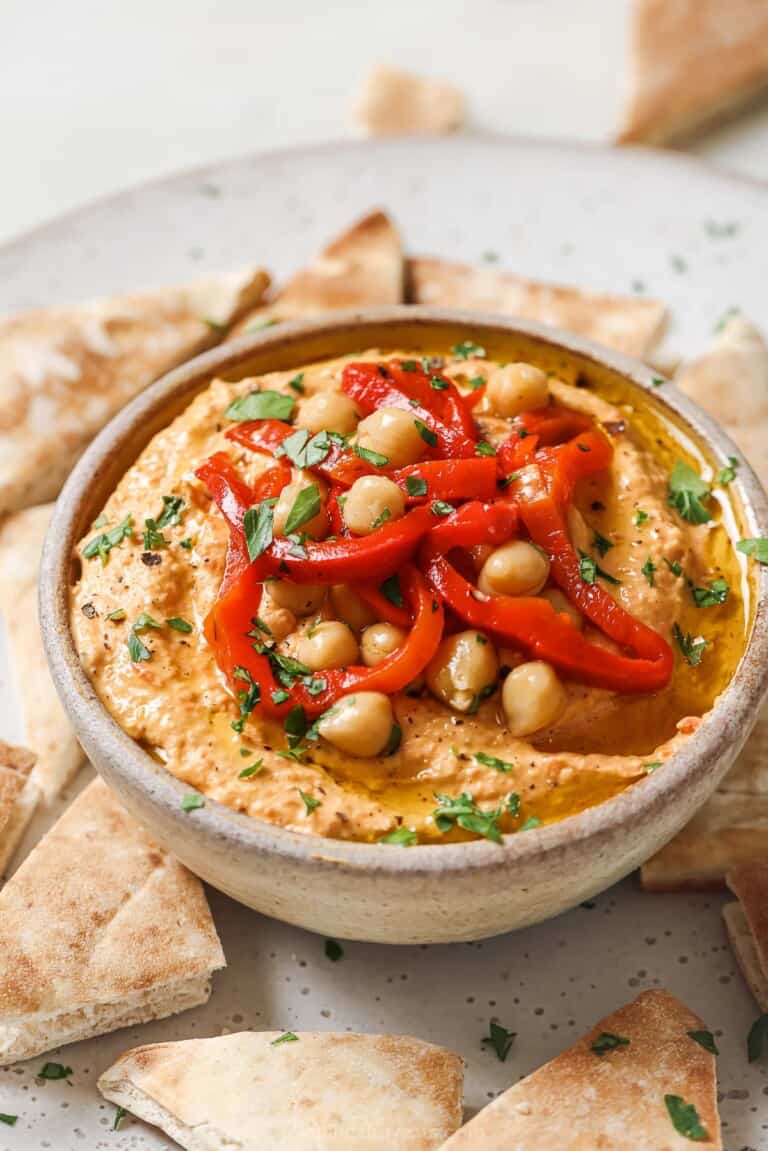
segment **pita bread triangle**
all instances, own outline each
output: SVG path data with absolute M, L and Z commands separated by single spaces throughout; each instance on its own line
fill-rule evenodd
M 55 498 L 68 472 L 94 435 L 126 403 L 160 375 L 221 340 L 228 324 L 261 299 L 270 278 L 261 269 L 252 269 L 188 285 L 66 307 L 28 311 L 0 318 L 0 433 L 0 514 Z
M 29 777 L 35 761 L 34 755 L 27 748 L 17 747 L 0 740 L 0 873 L 2 872 L 26 825 L 25 811 L 30 805 L 24 801 L 24 796 L 29 784 Z
M 768 82 L 768 6 L 760 0 L 634 0 L 632 12 L 631 51 L 632 88 L 619 140 L 623 143 L 651 142 L 660 143 L 685 134 L 741 104 Z
M 748 984 L 762 1011 L 768 1013 L 768 850 L 761 861 L 749 863 L 730 871 L 727 877 L 728 885 L 739 901 L 727 904 L 722 910 L 731 945 Z
M 107 1099 L 158 1126 L 189 1151 L 235 1148 L 243 1151 L 433 1151 L 460 1125 L 463 1069 L 461 1058 L 448 1050 L 405 1036 L 284 1032 L 250 1032 L 141 1047 L 126 1053 L 102 1075 L 97 1085 Z
M 39 630 L 37 599 L 38 568 L 43 541 L 54 505 L 48 504 L 33 507 L 10 515 L 0 523 L 0 609 L 7 639 L 9 662 L 14 681 L 15 695 L 21 710 L 23 739 L 38 760 L 29 779 L 24 823 L 31 815 L 38 798 L 47 803 L 58 795 L 82 764 L 84 757 L 50 677 Z M 9 857 L 0 838 L 0 872 L 4 856 Z M 19 835 L 23 828 L 23 823 L 17 828 Z
M 666 313 L 666 307 L 656 300 L 639 297 L 592 294 L 576 288 L 524 279 L 493 267 L 456 264 L 432 258 L 414 258 L 407 262 L 408 301 L 412 303 L 466 309 L 514 316 L 563 328 L 628 354 L 642 358 L 648 355 L 662 334 Z
M 403 303 L 403 255 L 400 237 L 391 219 L 383 211 L 374 211 L 359 220 L 329 243 L 308 267 L 298 272 L 267 305 L 250 311 L 234 328 L 231 335 L 240 335 L 275 322 L 347 308 L 393 305 Z
M 54 1047 L 169 1015 L 206 1002 L 210 993 L 210 975 L 225 962 L 200 881 L 151 840 L 127 814 L 103 782 L 96 780 L 81 793 L 0 892 L 0 1067 L 37 1055 Z
M 581 1151 L 637 1151 L 640 1147 L 661 1151 L 690 1151 L 691 1140 L 678 1131 L 671 1115 L 674 1111 L 679 1123 L 694 1122 L 692 1107 L 708 1138 L 695 1144 L 715 1150 L 722 1148 L 716 1101 L 715 1058 L 688 1034 L 703 1029 L 703 1023 L 679 1001 L 665 991 L 649 991 L 601 1021 L 576 1044 L 501 1095 L 447 1141 L 442 1151 Z M 602 1038 L 603 1054 L 597 1054 L 592 1046 Z

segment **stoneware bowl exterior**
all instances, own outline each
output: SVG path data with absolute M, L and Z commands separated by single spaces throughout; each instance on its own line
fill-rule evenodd
M 714 468 L 736 455 L 741 464 L 731 491 L 737 503 L 742 536 L 768 536 L 767 497 L 737 448 L 710 418 L 672 386 L 654 387 L 650 368 L 557 330 L 500 317 L 422 308 L 393 308 L 347 313 L 267 328 L 203 355 L 164 377 L 127 406 L 96 439 L 73 471 L 59 499 L 45 544 L 40 581 L 41 624 L 51 671 L 75 730 L 88 756 L 131 813 L 196 874 L 239 901 L 270 916 L 334 937 L 401 944 L 450 942 L 482 938 L 549 918 L 602 890 L 630 872 L 668 841 L 706 800 L 731 765 L 754 724 L 768 681 L 767 567 L 756 573 L 758 600 L 746 649 L 734 678 L 700 728 L 659 772 L 606 802 L 556 824 L 505 838 L 502 846 L 485 841 L 406 848 L 339 841 L 296 833 L 240 814 L 210 800 L 193 814 L 182 811 L 181 799 L 187 789 L 125 734 L 100 702 L 81 667 L 70 633 L 68 611 L 73 547 L 89 527 L 109 494 L 154 434 L 167 425 L 214 376 L 236 379 L 373 346 L 443 348 L 468 337 L 504 359 L 535 357 L 555 368 L 565 361 L 593 377 L 621 377 L 702 447 Z

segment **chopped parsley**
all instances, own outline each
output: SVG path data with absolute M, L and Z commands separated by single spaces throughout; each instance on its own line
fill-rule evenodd
M 173 629 L 181 633 L 188 634 L 193 631 L 193 625 L 181 617 L 170 617 L 165 620 L 166 624 Z
M 653 376 L 651 380 L 652 387 L 659 387 L 664 386 L 665 382 L 664 378 L 657 376 Z
M 260 758 L 252 764 L 241 770 L 238 774 L 238 778 L 243 779 L 251 778 L 260 772 L 263 767 L 263 758 Z
M 379 515 L 372 521 L 371 526 L 373 530 L 382 526 L 391 519 L 391 508 L 385 507 Z
M 498 1023 L 491 1021 L 489 1025 L 489 1035 L 482 1039 L 482 1044 L 491 1046 L 494 1050 L 499 1061 L 505 1062 L 514 1040 L 516 1037 L 516 1033 L 510 1031 Z
M 670 571 L 677 577 L 681 576 L 683 571 L 682 565 L 677 561 L 670 561 L 667 557 L 663 557 L 663 561 Z
M 161 629 L 162 625 L 147 613 L 141 612 L 132 626 L 127 642 L 128 649 L 131 660 L 136 663 L 149 661 L 152 657 L 152 652 L 139 637 L 139 633 L 151 629 Z
M 92 538 L 83 549 L 83 558 L 92 559 L 99 556 L 103 567 L 108 561 L 109 554 L 112 548 L 120 546 L 123 541 L 132 537 L 133 531 L 133 519 L 132 515 L 127 515 L 120 523 L 106 532 L 102 532 Z
M 287 701 L 291 698 L 290 692 L 282 688 L 272 691 L 271 696 L 273 702 L 277 705 Z
M 385 467 L 389 462 L 389 457 L 371 449 L 366 448 L 356 443 L 353 447 L 353 452 L 366 462 L 370 463 L 373 467 Z
M 451 514 L 455 509 L 453 505 L 445 501 L 437 500 L 431 504 L 430 509 L 433 515 L 440 516 L 446 516 Z
M 324 952 L 326 957 L 332 962 L 336 962 L 343 958 L 344 954 L 343 947 L 335 940 L 326 938 L 324 946 Z
M 117 1106 L 113 1122 L 112 1129 L 114 1131 L 118 1130 L 120 1123 L 128 1113 L 127 1109 L 122 1106 Z
M 738 458 L 733 456 L 728 456 L 728 465 L 720 470 L 715 477 L 715 482 L 722 486 L 727 486 L 735 480 L 739 462 Z
M 592 545 L 598 552 L 601 557 L 605 556 L 609 550 L 615 546 L 613 542 L 596 530 L 595 529 Z
M 205 798 L 199 792 L 189 792 L 182 797 L 181 804 L 182 810 L 187 813 L 196 810 L 205 806 Z
M 73 1073 L 72 1068 L 62 1064 L 54 1062 L 46 1062 L 38 1073 L 38 1078 L 46 1080 L 59 1080 L 68 1079 Z
M 158 528 L 178 525 L 181 521 L 182 515 L 182 511 L 185 506 L 185 502 L 182 497 L 174 495 L 165 495 L 162 497 L 163 507 L 159 515 L 155 518 L 155 522 Z
M 485 385 L 485 380 L 483 376 L 478 375 L 468 380 L 467 386 L 474 391 L 481 387 Z
M 400 362 L 401 371 L 410 372 L 414 372 L 418 370 L 418 362 L 415 360 L 404 360 Z
M 498 820 L 507 810 L 516 815 L 519 805 L 519 798 L 514 792 L 494 810 L 484 810 L 479 808 L 470 793 L 466 792 L 456 796 L 435 794 L 439 805 L 433 813 L 435 824 L 441 833 L 445 833 L 457 825 L 461 828 L 497 843 L 503 842 Z
M 406 479 L 406 489 L 409 496 L 416 497 L 426 496 L 427 492 L 427 482 L 424 478 L 416 476 L 408 476 Z
M 5 1113 L 0 1113 L 0 1122 L 8 1126 L 15 1126 L 18 1119 L 18 1115 L 12 1115 Z
M 612 584 L 617 585 L 621 583 L 621 581 L 608 573 L 598 565 L 595 559 L 587 554 L 580 550 L 579 571 L 581 579 L 589 585 L 593 585 L 598 577 L 603 579 Z
M 321 431 L 311 436 L 307 429 L 299 429 L 284 440 L 276 452 L 276 456 L 284 456 L 299 469 L 311 469 L 323 461 L 329 453 L 331 448 L 331 441 L 327 431 Z
M 321 502 L 319 485 L 315 483 L 300 490 L 288 516 L 285 527 L 285 534 L 289 535 L 318 515 L 321 509 Z
M 255 560 L 271 545 L 273 537 L 273 531 L 275 499 L 265 499 L 255 506 L 250 508 L 245 512 L 243 524 L 249 556 L 250 560 Z
M 398 575 L 394 574 L 382 582 L 379 589 L 386 599 L 394 605 L 401 608 L 404 604 L 404 599 Z
M 127 614 L 125 610 L 121 608 L 118 608 L 108 614 L 106 618 L 113 622 L 119 622 L 125 620 Z
M 281 1043 L 299 1043 L 299 1038 L 294 1031 L 284 1031 L 282 1035 L 278 1035 L 277 1039 L 273 1039 L 269 1047 L 279 1047 Z
M 260 701 L 260 685 L 254 681 L 250 672 L 242 666 L 235 666 L 232 677 L 247 684 L 247 689 L 242 689 L 237 692 L 240 714 L 240 719 L 230 724 L 235 732 L 242 732 L 245 721 Z
M 402 740 L 402 727 L 395 721 L 392 725 L 389 737 L 386 744 L 381 753 L 382 757 L 387 757 L 393 754 L 399 750 Z
M 170 545 L 170 541 L 167 539 L 155 520 L 148 517 L 145 521 L 145 529 L 143 535 L 143 544 L 145 551 L 152 551 L 165 549 Z
M 301 372 L 296 375 L 288 382 L 288 386 L 298 394 L 302 394 L 306 391 L 303 385 L 304 372 Z
M 696 606 L 702 608 L 721 605 L 726 602 L 730 589 L 726 579 L 720 578 L 709 582 L 707 586 L 701 587 L 691 586 L 691 594 Z
M 300 789 L 299 790 L 299 794 L 306 810 L 306 814 L 310 815 L 321 805 L 322 801 L 314 797 L 310 796 Z
M 437 446 L 438 442 L 437 434 L 419 419 L 415 419 L 414 423 L 417 430 L 422 439 L 431 447 Z
M 712 517 L 702 501 L 709 498 L 711 494 L 709 487 L 689 465 L 679 459 L 675 464 L 669 478 L 668 503 L 688 522 L 694 524 L 708 523 Z
M 601 1032 L 591 1044 L 591 1050 L 597 1055 L 601 1057 L 609 1051 L 614 1050 L 622 1046 L 629 1046 L 630 1040 L 626 1038 L 612 1033 Z
M 661 761 L 657 761 L 643 764 L 643 768 L 647 774 L 651 774 L 663 765 Z
M 451 347 L 451 352 L 457 359 L 466 360 L 472 357 L 478 357 L 482 358 L 486 355 L 486 351 L 484 347 L 469 340 L 465 340 Z
M 684 633 L 676 621 L 673 626 L 673 636 L 686 662 L 691 666 L 697 666 L 701 663 L 705 650 L 710 644 L 700 636 L 695 638 L 689 633 Z
M 644 576 L 651 587 L 655 586 L 655 572 L 657 571 L 657 567 L 653 562 L 652 558 L 648 557 L 642 567 L 641 572 Z
M 641 509 L 637 509 L 633 521 L 634 525 L 638 527 L 642 526 L 649 518 L 648 513 Z
M 447 390 L 449 386 L 449 382 L 438 376 L 432 376 L 429 381 L 430 387 L 434 390 Z
M 481 440 L 477 442 L 475 449 L 475 455 L 482 457 L 494 457 L 496 454 L 496 450 L 491 444 L 484 440 Z
M 694 1141 L 707 1141 L 709 1137 L 706 1128 L 702 1125 L 697 1111 L 694 1105 L 686 1102 L 681 1096 L 670 1094 L 665 1094 L 664 1101 L 671 1121 L 676 1131 L 688 1139 Z
M 186 538 L 181 540 L 179 546 L 186 550 L 191 550 L 193 547 L 193 542 L 191 538 Z
M 381 838 L 377 841 L 382 844 L 395 845 L 406 847 L 412 846 L 418 844 L 418 834 L 413 830 L 406 827 L 399 827 Z
M 687 1032 L 688 1036 L 701 1046 L 706 1051 L 716 1056 L 720 1054 L 713 1035 L 709 1030 L 691 1030 Z
M 754 1062 L 761 1058 L 765 1047 L 768 1045 L 768 1012 L 758 1017 L 752 1025 L 749 1032 L 747 1041 L 748 1062 Z
M 759 537 L 743 539 L 737 542 L 736 549 L 743 554 L 753 558 L 758 562 L 762 564 L 768 564 L 768 538 L 762 538 Z
M 477 763 L 494 769 L 495 770 L 506 773 L 514 770 L 515 766 L 514 764 L 503 760 L 494 756 L 489 755 L 483 752 L 476 752 L 473 757 Z
M 291 420 L 295 406 L 295 400 L 291 397 L 275 391 L 255 391 L 237 398 L 225 410 L 225 418 L 238 421 L 262 419 L 275 419 L 285 421 Z

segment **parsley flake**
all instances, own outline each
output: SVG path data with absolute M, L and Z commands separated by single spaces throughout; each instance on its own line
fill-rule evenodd
M 655 572 L 657 571 L 657 567 L 653 562 L 652 558 L 648 557 L 642 567 L 641 572 L 644 576 L 651 587 L 655 587 Z
M 205 798 L 197 792 L 186 793 L 182 798 L 181 803 L 182 810 L 187 813 L 205 806 Z
M 328 432 L 323 430 L 311 436 L 308 430 L 300 429 L 285 438 L 275 454 L 286 458 L 298 468 L 303 469 L 310 469 L 315 467 L 327 457 L 331 448 L 331 440 Z
M 601 1057 L 607 1052 L 623 1046 L 629 1046 L 630 1040 L 626 1038 L 612 1033 L 601 1032 L 591 1044 L 591 1050 L 597 1055 Z
M 11 1127 L 16 1125 L 18 1119 L 18 1115 L 12 1115 L 5 1113 L 0 1113 L 0 1122 L 6 1125 Z
M 516 1033 L 510 1031 L 498 1023 L 491 1021 L 489 1025 L 489 1035 L 482 1039 L 482 1044 L 492 1046 L 499 1061 L 505 1062 L 514 1041 L 516 1037 Z
M 238 421 L 265 419 L 275 419 L 285 421 L 291 420 L 295 406 L 295 400 L 291 397 L 275 391 L 255 391 L 237 398 L 231 402 L 224 413 L 225 418 Z
M 710 513 L 702 501 L 710 497 L 710 488 L 690 466 L 679 459 L 675 464 L 669 478 L 668 503 L 688 522 L 694 524 L 708 523 L 711 519 Z
M 335 940 L 326 938 L 324 946 L 324 952 L 326 957 L 333 962 L 337 962 L 344 957 L 344 948 Z
M 321 509 L 321 501 L 319 485 L 315 483 L 300 490 L 288 516 L 285 527 L 285 534 L 289 535 L 318 515 Z
M 705 651 L 710 644 L 700 636 L 694 638 L 690 633 L 684 633 L 676 621 L 673 626 L 673 636 L 684 658 L 689 665 L 694 667 L 700 665 Z
M 633 521 L 634 525 L 638 527 L 642 526 L 649 518 L 648 513 L 641 509 L 637 509 L 634 516 Z
M 424 478 L 416 476 L 408 476 L 406 479 L 406 489 L 408 494 L 412 497 L 419 497 L 426 496 L 427 492 L 427 482 Z
M 244 517 L 243 525 L 250 560 L 255 560 L 271 545 L 273 538 L 274 506 L 277 501 L 273 499 L 264 499 L 257 505 L 246 510 Z
M 422 439 L 431 447 L 437 446 L 438 442 L 437 434 L 419 419 L 415 419 L 414 423 L 417 430 Z
M 498 771 L 506 773 L 514 770 L 515 766 L 514 764 L 503 760 L 494 756 L 489 755 L 483 752 L 476 752 L 473 756 L 476 762 L 484 766 L 486 766 Z
M 477 441 L 475 448 L 475 455 L 481 457 L 494 457 L 496 454 L 496 450 L 491 444 L 484 440 Z
M 615 546 L 613 542 L 595 529 L 593 540 L 593 546 L 598 552 L 601 557 L 605 556 L 609 550 Z
M 62 1064 L 54 1062 L 46 1062 L 38 1073 L 38 1078 L 46 1080 L 57 1080 L 68 1079 L 73 1073 L 72 1068 Z
M 720 578 L 709 582 L 705 587 L 691 586 L 691 594 L 695 604 L 698 608 L 702 608 L 721 605 L 726 602 L 730 589 L 726 579 Z
M 303 383 L 304 373 L 302 372 L 296 374 L 288 383 L 288 386 L 298 394 L 304 394 L 305 390 Z
M 395 574 L 386 579 L 382 582 L 379 589 L 386 599 L 394 605 L 401 608 L 404 604 L 404 599 L 398 576 Z
M 113 1122 L 112 1129 L 114 1131 L 118 1130 L 120 1123 L 128 1113 L 127 1109 L 121 1106 L 117 1106 Z
M 376 467 L 384 467 L 390 462 L 388 457 L 376 451 L 364 447 L 356 443 L 353 447 L 353 452 L 366 462 Z
M 103 567 L 107 564 L 110 551 L 115 547 L 119 547 L 124 540 L 132 537 L 133 531 L 133 519 L 132 515 L 127 515 L 120 523 L 106 532 L 100 533 L 89 541 L 83 549 L 83 558 L 92 559 L 98 556 Z
M 181 633 L 188 634 L 193 631 L 193 625 L 181 617 L 170 617 L 165 620 L 166 624 L 173 629 Z
M 452 504 L 441 500 L 436 500 L 431 504 L 430 509 L 431 513 L 436 516 L 446 516 L 452 514 L 455 509 Z
M 443 795 L 436 793 L 435 797 L 439 805 L 432 814 L 437 828 L 441 833 L 445 833 L 457 825 L 461 828 L 497 843 L 502 842 L 499 820 L 502 814 L 510 808 L 516 812 L 519 797 L 514 794 L 496 808 L 491 810 L 484 810 L 478 807 L 470 793 L 464 792 L 457 796 Z
M 472 357 L 476 357 L 483 358 L 486 354 L 486 349 L 470 340 L 465 340 L 452 346 L 450 350 L 455 357 L 462 360 L 466 360 Z
M 686 1102 L 682 1097 L 671 1094 L 665 1094 L 664 1101 L 671 1121 L 676 1131 L 691 1141 L 706 1141 L 709 1137 L 706 1129 L 702 1124 L 695 1106 Z
M 715 482 L 722 486 L 727 486 L 735 480 L 739 462 L 738 458 L 733 456 L 728 456 L 728 465 L 720 470 L 715 477 Z
M 762 1056 L 764 1048 L 768 1043 L 768 1012 L 758 1017 L 752 1025 L 749 1032 L 747 1041 L 748 1062 L 755 1062 Z
M 687 1032 L 688 1036 L 701 1046 L 706 1051 L 716 1056 L 720 1054 L 713 1035 L 709 1030 L 691 1030 Z
M 761 564 L 768 564 L 768 538 L 748 538 L 738 541 L 736 545 L 736 550 L 754 559 Z
M 415 846 L 418 842 L 418 834 L 413 830 L 406 827 L 399 827 L 381 838 L 377 841 L 382 844 L 395 845 L 406 847 Z
M 294 1032 L 288 1031 L 284 1032 L 278 1037 L 272 1041 L 270 1045 L 275 1046 L 283 1044 L 283 1043 L 300 1041 L 298 1037 Z
M 299 790 L 299 794 L 306 810 L 306 814 L 310 815 L 321 805 L 322 801 L 314 797 L 310 796 L 300 789 Z
M 598 577 L 603 579 L 607 582 L 616 585 L 620 584 L 621 580 L 608 573 L 598 565 L 594 558 L 580 550 L 579 571 L 581 579 L 589 585 L 593 585 Z
M 263 758 L 260 758 L 252 764 L 241 770 L 238 774 L 238 778 L 243 779 L 251 778 L 260 772 L 263 767 Z

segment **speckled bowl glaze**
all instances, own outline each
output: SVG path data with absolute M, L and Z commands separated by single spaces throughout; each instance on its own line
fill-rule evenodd
M 133 815 L 201 878 L 259 912 L 335 937 L 404 944 L 475 940 L 548 918 L 604 889 L 638 866 L 679 830 L 717 786 L 749 734 L 768 685 L 768 567 L 754 573 L 758 601 L 744 655 L 731 682 L 701 726 L 663 769 L 608 801 L 553 825 L 505 838 L 502 846 L 485 841 L 403 848 L 340 841 L 300 834 L 242 815 L 212 801 L 190 815 L 180 808 L 186 788 L 148 755 L 118 725 L 99 700 L 82 669 L 69 629 L 68 604 L 73 549 L 119 480 L 151 438 L 169 423 L 214 376 L 236 379 L 370 347 L 443 347 L 470 337 L 498 357 L 535 358 L 555 367 L 565 359 L 588 377 L 619 377 L 654 404 L 703 450 L 715 468 L 735 455 L 741 463 L 732 489 L 743 536 L 768 536 L 768 499 L 737 448 L 710 418 L 672 386 L 654 387 L 650 368 L 555 329 L 492 316 L 421 308 L 393 308 L 335 315 L 266 329 L 205 354 L 167 375 L 125 408 L 97 438 L 75 468 L 58 501 L 44 549 L 39 589 L 42 626 L 51 672 L 84 750 Z

